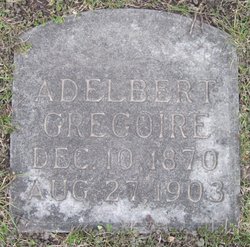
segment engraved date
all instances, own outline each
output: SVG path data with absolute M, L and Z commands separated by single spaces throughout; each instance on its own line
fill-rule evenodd
M 214 181 L 208 184 L 204 184 L 197 180 L 189 180 L 184 182 L 174 181 L 152 181 L 152 183 L 146 185 L 143 181 L 115 179 L 105 181 L 101 184 L 98 185 L 99 191 L 87 180 L 75 180 L 72 182 L 65 180 L 50 180 L 51 188 L 51 198 L 57 201 L 61 201 L 66 200 L 69 192 L 76 201 L 92 201 L 97 193 L 99 199 L 108 202 L 118 202 L 119 200 L 126 199 L 132 202 L 149 202 L 151 201 L 157 203 L 166 204 L 184 201 L 184 203 L 197 203 L 203 200 L 209 201 L 215 203 L 223 202 L 225 193 L 224 189 L 224 185 L 222 181 Z M 42 183 L 38 180 L 34 180 L 31 188 L 27 190 L 27 197 L 30 201 L 34 197 L 41 200 L 47 197 L 42 188 Z

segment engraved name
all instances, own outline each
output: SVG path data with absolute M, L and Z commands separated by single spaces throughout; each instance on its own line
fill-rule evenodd
M 152 102 L 170 104 L 182 103 L 186 104 L 186 103 L 190 104 L 198 102 L 196 95 L 201 95 L 199 100 L 206 104 L 210 103 L 210 88 L 211 80 L 202 80 L 195 83 L 187 80 L 178 80 L 174 81 L 164 80 L 157 80 L 150 82 L 140 79 L 128 80 L 118 84 L 116 81 L 109 79 L 99 79 L 95 78 L 82 80 L 80 83 L 68 78 L 53 83 L 46 80 L 40 83 L 38 91 L 34 101 L 38 102 L 45 100 L 49 102 L 68 102 L 81 101 L 98 103 L 99 102 L 114 102 L 118 103 L 123 102 L 131 102 L 135 103 Z M 56 89 L 51 85 L 56 83 Z
M 128 111 L 109 114 L 102 112 L 68 112 L 70 113 L 56 112 L 50 112 L 45 115 L 43 119 L 43 129 L 45 134 L 49 137 L 72 137 L 76 136 L 81 137 L 102 138 L 111 136 L 119 138 L 125 138 L 135 134 L 139 138 L 149 138 L 153 136 L 160 138 L 168 138 L 172 139 L 179 138 L 184 139 L 188 138 L 201 139 L 205 139 L 209 138 L 209 127 L 206 123 L 209 119 L 209 114 L 196 112 L 190 113 L 176 113 L 170 114 L 161 112 L 152 114 L 148 112 L 130 113 Z

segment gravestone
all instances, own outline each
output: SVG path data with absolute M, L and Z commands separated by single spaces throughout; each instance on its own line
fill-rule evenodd
M 66 232 L 77 226 L 91 226 L 111 224 L 115 228 L 133 227 L 145 231 L 161 228 L 193 229 L 206 225 L 211 228 L 238 222 L 239 214 L 240 171 L 239 162 L 237 60 L 235 49 L 230 42 L 228 35 L 213 27 L 196 23 L 192 29 L 192 19 L 169 13 L 150 10 L 121 9 L 92 11 L 69 17 L 60 25 L 52 23 L 37 27 L 24 34 L 22 38 L 33 46 L 26 54 L 15 54 L 15 68 L 13 90 L 13 121 L 16 129 L 11 136 L 11 166 L 17 177 L 11 187 L 12 213 L 21 231 L 55 231 Z

